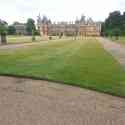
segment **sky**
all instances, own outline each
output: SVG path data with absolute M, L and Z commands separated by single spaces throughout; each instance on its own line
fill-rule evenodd
M 80 18 L 81 14 L 83 14 L 87 17 L 86 18 L 90 17 L 94 19 L 92 20 L 99 21 L 103 21 L 108 17 L 109 13 L 115 10 L 119 10 L 124 13 L 125 9 L 125 0 L 0 0 L 0 19 L 7 21 L 10 25 L 11 24 L 15 21 L 18 21 L 24 23 L 28 18 L 32 18 L 35 20 L 37 20 L 37 16 L 38 16 L 40 12 L 41 16 L 45 15 L 53 21 L 73 21 L 77 18 Z

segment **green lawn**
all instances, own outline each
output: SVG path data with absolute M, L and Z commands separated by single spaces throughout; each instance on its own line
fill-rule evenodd
M 14 44 L 17 43 L 15 44 L 20 43 L 27 43 L 32 42 L 32 37 L 30 36 L 18 36 L 14 35 L 16 36 L 7 36 L 7 43 L 10 44 Z M 37 42 L 42 40 L 40 36 L 36 36 L 36 40 Z
M 7 36 L 7 43 L 10 44 L 14 44 L 27 43 L 31 43 L 32 41 L 32 36 L 25 36 L 21 35 L 23 36 L 19 35 L 21 36 L 17 35 L 9 35 L 11 36 Z M 35 39 L 36 37 L 36 41 L 33 42 L 47 41 L 46 40 L 46 38 L 42 38 L 41 36 L 36 36 Z M 57 36 L 52 36 L 52 40 L 60 39 L 57 37 Z M 62 39 L 67 39 L 65 37 Z
M 114 95 L 123 96 L 125 97 L 125 72 L 123 69 L 115 59 L 103 49 L 101 45 L 96 39 L 92 38 L 88 38 L 88 39 L 73 41 L 74 40 L 54 41 L 50 41 L 47 43 L 43 44 L 41 43 L 31 47 L 17 49 L 15 50 L 10 49 L 6 50 L 0 50 L 0 74 L 10 74 L 22 76 L 31 76 L 35 78 L 46 78 L 50 80 L 62 81 L 66 84 L 69 84 L 87 88 L 97 90 L 103 92 L 109 93 Z

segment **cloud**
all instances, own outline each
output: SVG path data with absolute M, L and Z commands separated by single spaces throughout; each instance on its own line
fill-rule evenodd
M 61 20 L 74 20 L 76 17 L 77 15 L 79 18 L 82 13 L 86 15 L 87 17 L 89 16 L 93 18 L 95 20 L 103 20 L 108 16 L 109 12 L 116 10 L 119 10 L 124 11 L 125 9 L 125 1 L 123 0 L 50 0 L 52 1 L 48 0 L 1 0 L 0 3 L 0 18 L 5 20 L 11 23 L 14 21 L 20 21 L 24 22 L 30 17 L 36 19 L 36 18 L 40 11 L 41 15 L 44 14 L 45 14 L 54 21 Z

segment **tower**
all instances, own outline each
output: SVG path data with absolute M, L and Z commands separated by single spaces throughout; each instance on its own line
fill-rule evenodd
M 39 12 L 39 15 L 37 17 L 37 27 L 40 32 L 40 29 L 42 21 L 40 14 Z
M 82 14 L 80 21 L 80 24 L 85 24 L 86 23 L 85 16 Z

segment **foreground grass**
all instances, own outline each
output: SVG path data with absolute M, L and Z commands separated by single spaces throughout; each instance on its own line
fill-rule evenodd
M 96 90 L 103 92 L 109 93 L 114 95 L 123 96 L 125 97 L 125 72 L 113 57 L 106 52 L 102 47 L 95 39 L 90 39 L 89 37 L 89 39 L 74 41 L 70 40 L 66 41 L 49 42 L 43 45 L 41 44 L 37 45 L 33 47 L 26 48 L 13 50 L 1 50 L 0 53 L 0 74 L 9 74 L 21 76 L 26 76 L 43 79 L 41 78 L 46 78 L 50 80 L 61 81 L 65 83 L 65 84 L 69 84 Z

